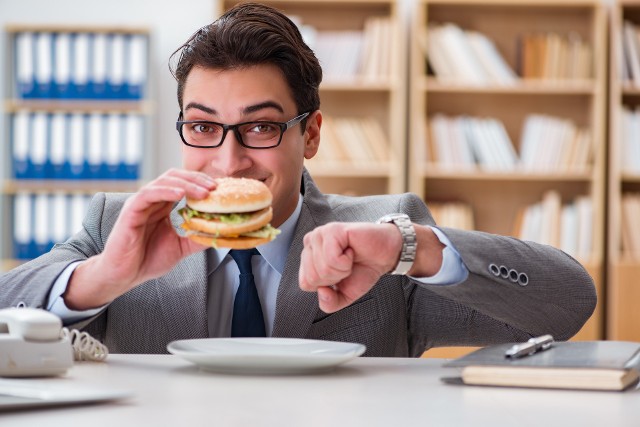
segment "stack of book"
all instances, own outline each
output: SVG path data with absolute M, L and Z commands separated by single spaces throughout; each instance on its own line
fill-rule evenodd
M 637 220 L 640 218 L 640 193 L 627 193 L 622 196 L 622 225 L 621 229 L 622 237 L 622 248 L 624 255 L 636 261 L 640 261 L 640 221 Z
M 640 87 L 640 27 L 635 25 L 629 21 L 625 21 L 621 30 L 621 35 L 620 39 L 622 44 L 622 58 L 617 58 L 621 63 L 619 68 L 621 73 L 620 78 L 624 81 L 636 87 Z
M 546 115 L 532 114 L 525 119 L 521 138 L 520 147 L 521 168 L 526 171 L 547 172 L 586 171 L 592 159 L 593 153 L 593 143 L 588 128 L 580 129 L 571 120 Z
M 582 172 L 587 171 L 593 155 L 592 141 L 588 130 L 579 128 L 569 120 L 545 115 L 529 115 L 525 120 L 520 143 L 520 156 L 516 151 L 512 142 L 502 122 L 498 119 L 461 116 L 448 117 L 442 114 L 435 114 L 427 123 L 427 142 L 426 161 L 436 163 L 440 168 L 453 170 L 472 171 L 477 168 L 486 172 L 508 172 L 512 171 L 533 172 Z
M 437 163 L 439 167 L 444 169 L 474 171 L 477 167 L 486 172 L 506 172 L 515 170 L 518 163 L 518 157 L 513 144 L 501 121 L 491 118 L 479 118 L 464 116 L 450 117 L 440 114 L 435 114 L 427 124 L 428 145 L 427 154 L 428 160 Z
M 523 36 L 521 43 L 521 73 L 523 78 L 530 79 L 562 80 L 573 79 L 581 80 L 591 78 L 593 74 L 593 53 L 590 44 L 583 40 L 579 34 L 571 33 L 564 35 L 553 32 L 538 34 L 531 34 Z
M 620 137 L 621 139 L 621 152 L 620 150 L 621 157 L 620 161 L 622 172 L 629 174 L 640 174 L 640 109 L 636 108 L 635 110 L 622 106 Z
M 427 205 L 432 215 L 438 226 L 448 227 L 466 230 L 474 230 L 475 228 L 472 208 L 469 204 L 461 202 L 428 202 Z
M 427 32 L 422 35 L 421 40 L 428 62 L 438 81 L 445 83 L 480 85 L 512 85 L 516 83 L 518 78 L 516 74 L 500 53 L 493 42 L 481 32 L 465 30 L 452 23 L 439 24 L 435 23 L 429 23 Z
M 378 121 L 371 117 L 364 118 L 323 116 L 323 125 L 321 129 L 321 143 L 317 155 L 310 161 L 315 165 L 330 165 L 378 167 L 383 171 L 388 169 L 391 152 L 384 132 Z
M 315 52 L 323 69 L 324 82 L 338 82 L 386 83 L 390 80 L 392 72 L 392 54 L 397 38 L 397 30 L 395 25 L 389 17 L 374 17 L 366 18 L 363 30 L 344 30 L 336 31 L 318 30 L 311 26 L 302 24 L 298 17 L 296 20 L 306 41 Z
M 513 235 L 523 240 L 527 240 L 549 245 L 559 248 L 577 258 L 588 259 L 592 252 L 593 226 L 593 206 L 590 198 L 586 196 L 581 196 L 570 202 L 563 205 L 560 194 L 552 189 L 544 194 L 541 201 L 521 209 L 516 220 Z

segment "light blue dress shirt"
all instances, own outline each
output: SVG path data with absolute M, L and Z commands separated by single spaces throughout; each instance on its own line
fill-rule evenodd
M 302 206 L 302 196 L 300 196 L 295 211 L 279 228 L 281 232 L 278 238 L 257 248 L 261 255 L 252 257 L 252 269 L 255 276 L 260 278 L 256 284 L 264 315 L 267 336 L 271 336 L 274 322 L 277 292 Z M 229 248 L 208 249 L 208 302 L 209 337 L 230 337 L 233 303 L 239 284 L 239 269 L 229 254 Z M 459 254 L 450 241 L 439 229 L 431 227 L 435 234 L 444 245 L 442 266 L 434 276 L 423 278 L 412 278 L 422 283 L 434 285 L 448 285 L 458 283 L 466 279 L 468 275 L 468 271 Z M 101 311 L 104 307 L 81 311 L 69 310 L 62 297 L 65 291 L 72 273 L 82 260 L 69 265 L 55 282 L 49 295 L 47 309 L 62 318 L 65 324 L 73 323 L 93 316 Z

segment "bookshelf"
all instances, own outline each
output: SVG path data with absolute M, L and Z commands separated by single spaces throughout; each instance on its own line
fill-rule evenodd
M 64 240 L 78 229 L 90 198 L 97 191 L 136 191 L 142 177 L 143 150 L 146 144 L 147 124 L 151 109 L 148 96 L 149 31 L 144 28 L 43 25 L 6 25 L 6 71 L 4 113 L 6 126 L 0 137 L 5 142 L 0 152 L 2 171 L 0 175 L 0 233 L 3 237 L 0 246 L 0 271 L 5 271 L 46 251 L 56 242 Z
M 517 236 L 517 224 L 526 208 L 541 201 L 549 190 L 556 191 L 562 203 L 567 204 L 582 196 L 587 196 L 592 206 L 592 240 L 588 254 L 579 259 L 593 277 L 599 294 L 603 296 L 605 203 L 605 109 L 607 48 L 606 43 L 606 11 L 598 1 L 580 0 L 419 0 L 414 3 L 416 8 L 412 13 L 410 60 L 409 190 L 422 196 L 427 203 L 459 202 L 467 205 L 472 210 L 475 229 L 503 235 Z M 512 159 L 504 169 L 492 168 L 477 164 L 469 169 L 458 167 L 443 167 L 442 158 L 435 155 L 433 145 L 438 135 L 434 133 L 432 118 L 436 115 L 450 117 L 493 118 L 502 125 L 516 156 L 522 155 L 524 129 L 527 118 L 534 114 L 543 114 L 570 122 L 574 128 L 588 132 L 591 145 L 589 159 L 585 166 L 564 165 L 551 169 L 540 163 L 533 169 L 524 169 L 522 158 Z M 454 24 L 465 32 L 478 32 L 491 40 L 500 56 L 515 74 L 515 78 L 484 81 L 468 73 L 476 71 L 467 69 L 463 77 L 443 73 L 432 58 L 443 50 L 432 45 L 439 37 L 431 30 L 447 23 Z M 550 34 L 586 44 L 590 49 L 577 77 L 549 77 L 523 78 L 525 48 L 523 42 L 528 35 Z M 601 301 L 593 315 L 575 339 L 603 339 L 603 307 Z M 577 67 L 564 63 L 558 67 L 569 69 Z M 442 349 L 435 349 L 437 356 L 442 357 Z M 452 143 L 455 133 L 450 133 L 448 142 Z M 462 349 L 455 349 L 453 354 L 461 355 Z M 562 57 L 555 53 L 552 59 Z
M 626 144 L 640 141 L 637 136 L 630 136 L 628 129 L 630 116 L 640 105 L 640 89 L 638 72 L 633 73 L 632 66 L 637 70 L 639 63 L 633 64 L 627 50 L 630 45 L 625 37 L 625 22 L 631 25 L 631 33 L 637 33 L 640 26 L 640 4 L 632 1 L 620 0 L 611 5 L 610 65 L 609 134 L 610 142 L 608 204 L 608 250 L 607 339 L 640 341 L 640 332 L 637 326 L 640 322 L 640 315 L 636 306 L 640 300 L 640 289 L 636 280 L 640 272 L 640 258 L 626 240 L 634 234 L 624 226 L 624 200 L 629 196 L 640 194 L 640 163 L 627 161 L 634 158 L 633 153 L 625 148 Z M 637 215 L 632 222 L 637 223 Z
M 318 155 L 305 163 L 323 192 L 361 195 L 405 192 L 406 118 L 406 42 L 400 35 L 402 17 L 396 0 L 266 0 L 262 2 L 283 11 L 298 24 L 307 42 L 317 54 L 323 67 L 323 81 L 320 88 L 321 110 L 325 119 L 322 130 L 322 140 Z M 219 0 L 218 5 L 218 16 L 239 2 L 235 0 Z M 361 129 L 372 129 L 371 120 L 376 126 L 376 134 L 367 138 L 361 133 Z M 378 140 L 376 152 L 367 141 Z

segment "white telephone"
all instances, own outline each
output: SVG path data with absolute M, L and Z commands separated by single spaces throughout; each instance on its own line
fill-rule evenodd
M 0 376 L 14 377 L 33 376 L 48 376 L 64 374 L 73 363 L 74 357 L 78 360 L 104 360 L 108 353 L 106 347 L 85 333 L 81 333 L 76 330 L 69 331 L 62 327 L 62 323 L 59 317 L 45 310 L 30 308 L 8 308 L 0 310 Z

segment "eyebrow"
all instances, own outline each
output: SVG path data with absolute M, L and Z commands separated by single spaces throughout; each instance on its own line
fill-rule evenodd
M 267 101 L 246 107 L 243 110 L 243 114 L 248 114 L 256 112 L 262 110 L 272 108 L 280 112 L 280 113 L 284 113 L 283 107 L 279 104 L 273 101 Z M 184 110 L 186 111 L 190 109 L 197 109 L 211 115 L 217 115 L 217 111 L 215 109 L 211 108 L 199 103 L 191 102 L 185 106 Z
M 190 109 L 197 109 L 202 111 L 208 114 L 214 115 L 217 114 L 216 110 L 205 106 L 205 105 L 198 103 L 190 102 L 192 103 L 187 104 L 184 109 L 186 111 Z

